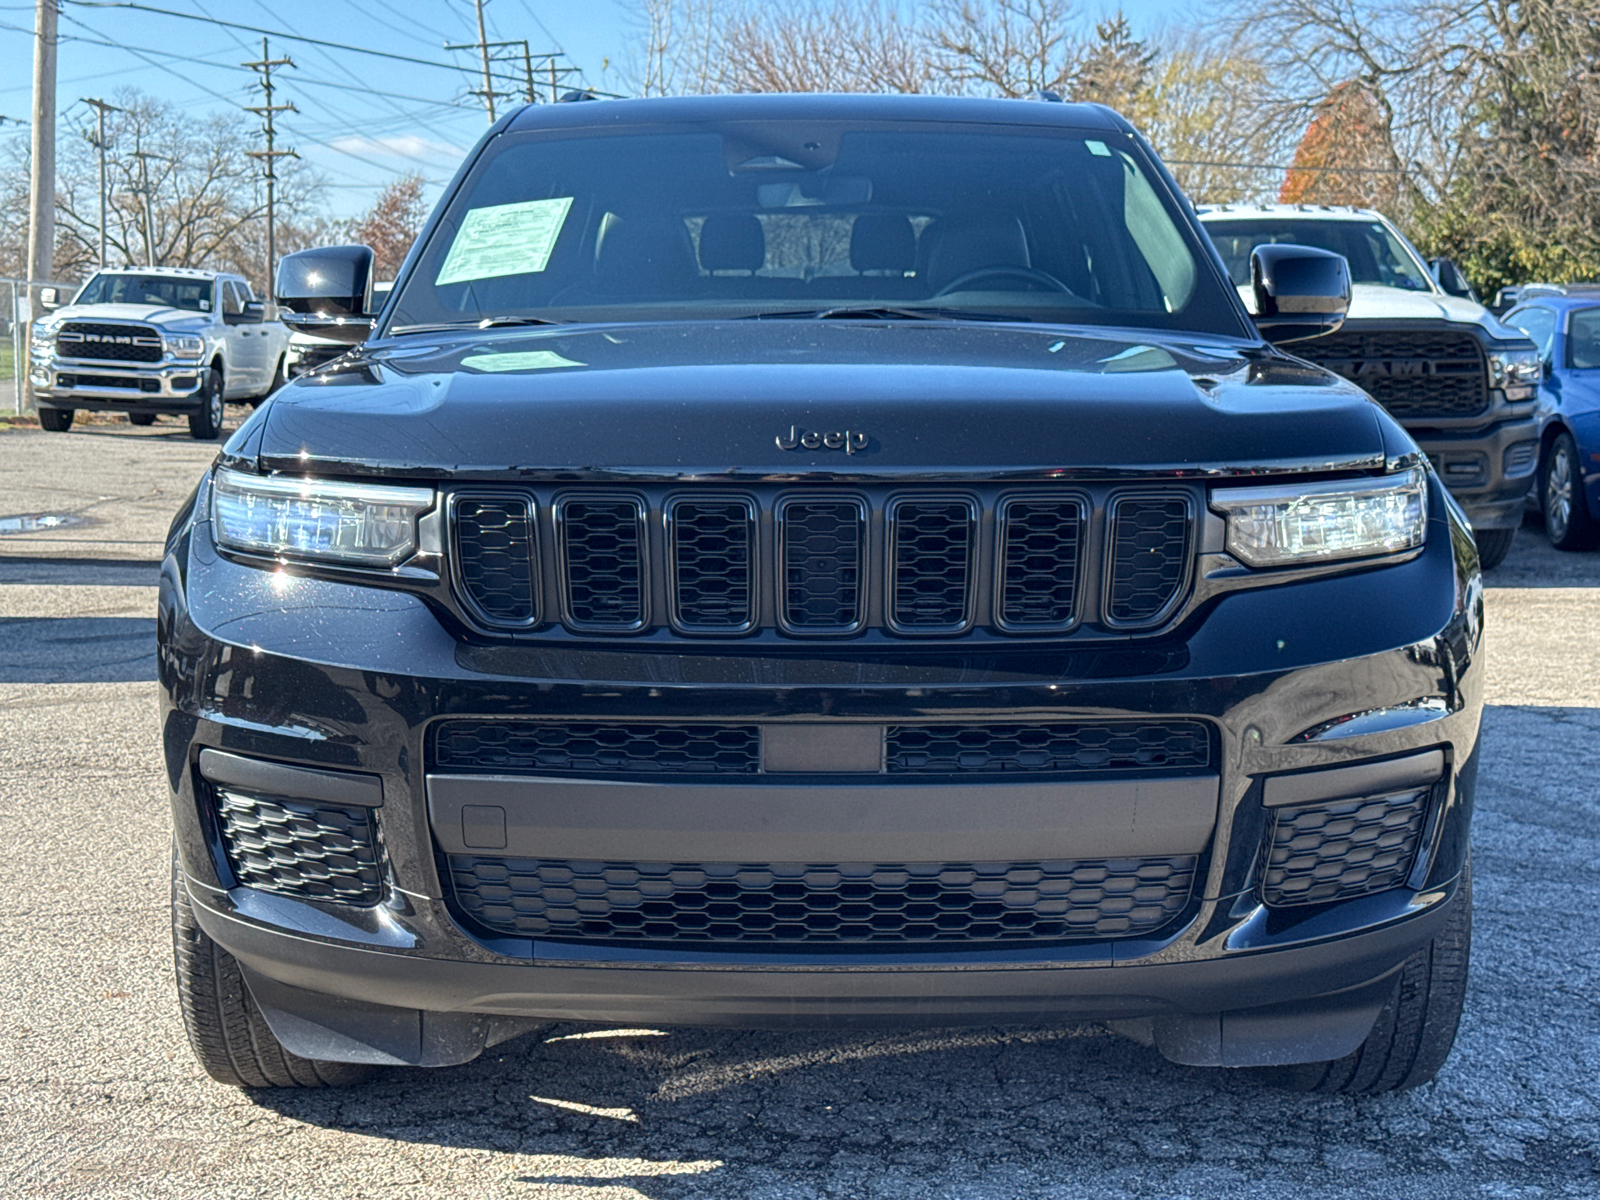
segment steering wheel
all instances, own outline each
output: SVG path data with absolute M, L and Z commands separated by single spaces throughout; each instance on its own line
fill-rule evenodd
M 1029 267 L 1015 266 L 982 267 L 962 274 L 939 289 L 934 295 L 938 297 L 966 289 L 972 282 L 993 277 L 1023 280 L 1043 285 L 1043 290 L 1066 293 L 1070 293 L 1070 289 L 1060 280 L 1044 271 Z

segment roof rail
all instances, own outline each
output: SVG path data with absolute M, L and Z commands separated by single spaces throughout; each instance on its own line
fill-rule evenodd
M 558 103 L 567 103 L 593 101 L 599 99 L 594 93 L 587 90 L 574 89 L 563 93 L 558 99 Z
M 1030 94 L 1028 98 L 1037 101 L 1056 103 L 1064 103 L 1063 99 L 1059 93 L 1052 90 L 1039 89 Z

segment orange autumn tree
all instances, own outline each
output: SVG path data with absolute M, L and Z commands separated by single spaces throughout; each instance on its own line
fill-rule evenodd
M 1390 138 L 1387 113 L 1372 92 L 1361 81 L 1353 80 L 1338 84 L 1319 105 L 1296 150 L 1295 156 L 1279 193 L 1281 203 L 1338 204 L 1392 211 L 1398 198 L 1400 177 L 1395 172 L 1396 160 Z

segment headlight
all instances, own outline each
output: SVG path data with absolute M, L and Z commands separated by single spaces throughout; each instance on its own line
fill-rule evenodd
M 205 343 L 203 337 L 197 335 L 181 334 L 163 334 L 166 351 L 173 357 L 179 359 L 197 359 L 204 353 Z
M 213 482 L 213 513 L 215 536 L 220 545 L 245 552 L 318 560 L 360 566 L 391 566 L 413 554 L 417 543 L 417 518 L 435 503 L 433 489 L 333 482 L 287 477 L 260 477 L 220 468 Z
M 1542 361 L 1538 350 L 1492 351 L 1488 357 L 1492 386 L 1498 388 L 1525 386 L 1538 383 L 1542 376 Z
M 1248 565 L 1258 567 L 1321 562 L 1395 553 L 1423 544 L 1427 517 L 1426 481 L 1421 470 L 1379 479 L 1337 481 L 1296 486 L 1213 489 L 1210 506 L 1226 516 L 1228 552 Z
M 38 323 L 32 327 L 30 335 L 30 350 L 36 354 L 48 355 L 53 352 L 56 329 L 53 325 Z

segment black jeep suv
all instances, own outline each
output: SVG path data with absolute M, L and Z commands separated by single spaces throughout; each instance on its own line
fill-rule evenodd
M 1471 531 L 1408 435 L 1356 387 L 1273 347 L 1338 327 L 1351 291 L 1342 257 L 1285 244 L 1257 251 L 1252 319 L 1175 184 L 1140 136 L 1108 109 L 1039 101 L 766 96 L 547 104 L 499 120 L 454 179 L 379 313 L 369 315 L 370 253 L 351 246 L 286 259 L 277 289 L 299 327 L 365 345 L 282 389 L 236 432 L 177 519 L 164 552 L 159 617 L 164 746 L 174 811 L 173 913 L 181 1000 L 193 1048 L 213 1077 L 248 1087 L 351 1083 L 379 1064 L 456 1065 L 541 1020 L 754 1026 L 1104 1021 L 1187 1065 L 1274 1066 L 1291 1086 L 1367 1093 L 1428 1081 L 1447 1057 L 1463 999 L 1470 921 L 1468 843 L 1481 705 L 1481 585 Z

